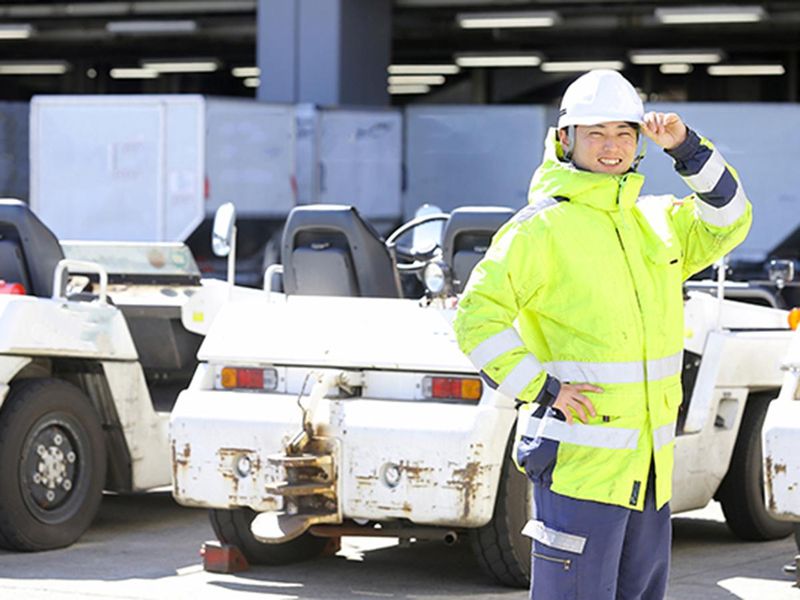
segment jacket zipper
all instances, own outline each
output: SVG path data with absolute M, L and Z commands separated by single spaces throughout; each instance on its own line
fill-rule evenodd
M 644 314 L 642 305 L 631 266 L 620 231 L 614 223 L 615 232 L 622 251 L 629 274 L 639 312 L 642 331 L 642 361 L 645 390 L 647 387 L 648 374 L 647 361 L 646 344 L 645 331 Z
M 625 262 L 630 278 L 640 318 L 642 328 L 643 360 L 643 364 L 645 372 L 645 382 L 647 379 L 646 349 L 645 340 L 645 329 L 643 308 L 638 291 L 635 283 L 635 279 L 621 234 L 615 223 L 614 227 L 617 238 L 624 256 Z
M 551 562 L 558 563 L 563 565 L 564 571 L 569 571 L 571 567 L 571 559 L 561 559 L 553 557 L 548 556 L 537 552 L 533 552 L 532 555 L 536 558 L 542 559 Z
M 644 372 L 646 383 L 647 377 L 646 351 L 645 334 L 645 328 L 643 307 L 640 298 L 635 282 L 635 278 L 630 263 L 624 242 L 620 231 L 615 222 L 614 225 L 615 232 L 623 254 L 630 278 L 639 313 L 642 330 L 642 351 Z M 623 209 L 620 205 L 620 198 L 623 186 L 628 176 L 623 175 L 619 181 L 616 202 L 620 212 L 620 218 L 624 221 L 624 216 Z

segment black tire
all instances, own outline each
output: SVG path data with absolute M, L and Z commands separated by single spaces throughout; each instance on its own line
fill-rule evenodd
M 796 523 L 794 525 L 794 534 L 795 542 L 799 553 L 800 551 L 800 524 Z
M 0 413 L 0 547 L 21 551 L 38 551 L 65 547 L 75 542 L 89 527 L 100 505 L 106 474 L 106 455 L 103 431 L 97 414 L 84 394 L 75 386 L 56 379 L 36 379 L 14 383 Z
M 470 536 L 473 550 L 480 565 L 487 574 L 502 585 L 518 588 L 529 588 L 531 561 L 531 540 L 520 532 L 531 517 L 532 499 L 532 485 L 526 475 L 518 470 L 511 458 L 513 438 L 509 443 L 505 453 L 493 517 L 485 526 L 472 530 Z
M 329 541 L 327 538 L 318 537 L 306 533 L 291 541 L 279 544 L 268 544 L 260 542 L 254 537 L 250 529 L 250 524 L 258 513 L 248 508 L 240 508 L 235 510 L 213 509 L 209 511 L 210 521 L 215 534 L 219 541 L 226 544 L 237 546 L 250 564 L 265 565 L 283 565 L 302 561 L 318 557 L 323 553 Z
M 739 538 L 750 541 L 761 541 L 785 538 L 792 533 L 792 523 L 779 521 L 771 517 L 767 511 L 765 503 L 763 476 L 761 431 L 771 397 L 757 396 L 748 398 L 729 468 L 715 497 L 720 501 L 729 528 Z

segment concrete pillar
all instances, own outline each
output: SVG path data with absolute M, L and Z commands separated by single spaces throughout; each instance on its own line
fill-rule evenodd
M 258 0 L 258 15 L 257 59 L 261 72 L 261 82 L 257 99 L 270 102 L 308 102 L 323 105 L 354 105 L 380 106 L 390 104 L 386 86 L 386 69 L 390 61 L 391 45 L 391 0 Z

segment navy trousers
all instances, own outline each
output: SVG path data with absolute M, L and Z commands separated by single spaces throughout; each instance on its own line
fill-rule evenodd
M 648 480 L 644 510 L 640 512 L 613 505 L 576 499 L 557 494 L 550 489 L 550 475 L 555 461 L 556 441 L 523 438 L 517 456 L 533 483 L 533 517 L 523 532 L 532 538 L 531 600 L 662 600 L 665 596 L 670 561 L 671 533 L 669 504 L 659 510 L 655 509 L 654 473 L 652 467 Z

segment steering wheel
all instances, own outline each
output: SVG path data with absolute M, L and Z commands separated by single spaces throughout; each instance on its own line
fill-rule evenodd
M 385 241 L 386 248 L 394 258 L 398 270 L 406 272 L 419 270 L 435 255 L 440 246 L 439 241 L 428 248 L 417 250 L 407 246 L 402 246 L 398 243 L 401 238 L 418 227 L 425 224 L 449 219 L 449 213 L 438 213 L 415 218 L 402 225 L 389 235 Z M 399 264 L 399 260 L 407 261 L 407 264 Z

